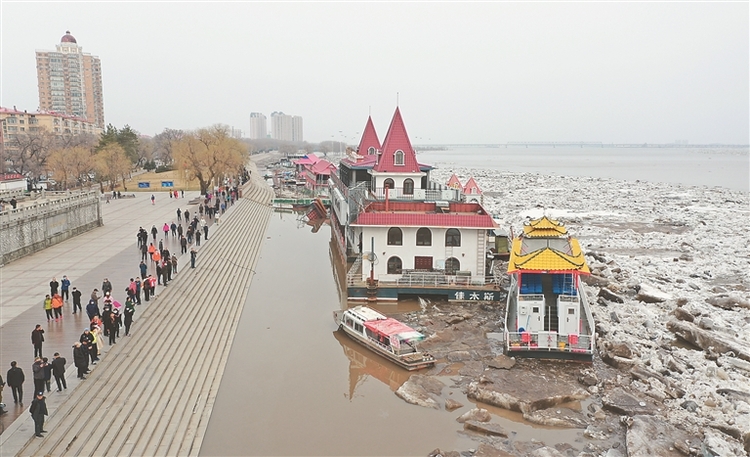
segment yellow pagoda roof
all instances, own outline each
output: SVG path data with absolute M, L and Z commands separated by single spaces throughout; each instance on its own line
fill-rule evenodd
M 542 218 L 530 221 L 525 224 L 523 228 L 524 232 L 524 236 L 534 238 L 540 238 L 559 237 L 567 234 L 567 230 L 561 222 L 547 218 L 547 216 L 543 216 Z
M 555 243 L 533 240 L 533 251 L 522 236 L 513 241 L 508 269 L 508 273 L 513 273 L 519 271 L 576 271 L 583 274 L 590 274 L 584 255 L 577 240 L 573 238 L 548 240 Z

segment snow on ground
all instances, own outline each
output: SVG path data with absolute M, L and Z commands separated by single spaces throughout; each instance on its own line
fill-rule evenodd
M 719 338 L 734 342 L 750 355 L 750 201 L 748 193 L 721 188 L 699 187 L 647 182 L 630 182 L 588 177 L 570 177 L 529 173 L 504 173 L 493 170 L 448 167 L 433 169 L 431 180 L 445 183 L 454 172 L 463 183 L 473 176 L 484 193 L 484 206 L 498 221 L 501 227 L 520 233 L 524 221 L 544 215 L 563 222 L 571 235 L 579 239 L 593 273 L 609 281 L 608 289 L 624 299 L 622 304 L 596 298 L 600 287 L 586 286 L 598 328 L 606 330 L 599 342 L 627 343 L 638 355 L 636 363 L 663 374 L 685 391 L 683 398 L 664 400 L 667 421 L 699 434 L 718 425 L 739 430 L 747 440 L 750 433 L 750 364 L 733 363 L 740 354 L 718 355 L 673 343 L 676 337 L 666 326 L 678 305 L 695 317 L 695 323 Z M 655 398 L 664 397 L 657 386 L 636 380 L 633 387 Z M 706 302 L 724 298 L 737 305 L 725 309 Z M 650 303 L 637 299 L 639 293 L 650 293 L 657 302 Z M 716 393 L 720 388 L 741 392 L 738 397 Z M 699 407 L 692 412 L 682 404 L 690 399 Z

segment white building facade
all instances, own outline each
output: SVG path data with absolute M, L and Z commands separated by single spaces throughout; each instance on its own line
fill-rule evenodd
M 249 139 L 262 139 L 266 138 L 268 134 L 267 125 L 267 118 L 264 114 L 256 112 L 250 113 L 250 124 Z

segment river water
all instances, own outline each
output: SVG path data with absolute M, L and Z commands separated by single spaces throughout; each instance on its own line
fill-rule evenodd
M 750 155 L 747 148 L 633 148 L 561 147 L 468 147 L 435 151 L 423 151 L 418 153 L 418 161 L 438 167 L 454 167 L 481 168 L 512 172 L 527 172 L 568 176 L 585 176 L 630 181 L 660 182 L 696 186 L 725 187 L 730 189 L 748 191 L 750 187 Z
M 452 412 L 424 408 L 405 403 L 393 393 L 411 374 L 358 345 L 337 331 L 332 312 L 343 305 L 330 257 L 330 230 L 324 225 L 318 233 L 312 233 L 310 227 L 299 223 L 295 214 L 275 213 L 269 225 L 267 236 L 237 331 L 200 454 L 204 456 L 424 456 L 436 448 L 461 450 L 476 448 L 478 444 L 462 433 L 462 426 L 454 419 L 475 406 L 460 390 L 447 387 L 452 397 L 467 406 Z M 519 439 L 538 437 L 541 429 L 547 444 L 580 440 L 580 430 L 558 430 L 534 427 L 524 422 L 520 415 L 481 405 L 497 415 L 494 421 L 516 432 Z M 397 305 L 385 305 L 380 308 L 385 313 L 418 309 L 418 304 L 408 302 Z M 444 382 L 450 387 L 452 382 L 446 378 Z

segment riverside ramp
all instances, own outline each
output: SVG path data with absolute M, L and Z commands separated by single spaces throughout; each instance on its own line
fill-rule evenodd
M 254 173 L 250 183 L 243 188 L 243 197 L 236 203 L 232 216 L 222 220 L 210 243 L 200 250 L 195 269 L 184 268 L 138 319 L 138 332 L 131 338 L 122 338 L 92 372 L 58 408 L 50 412 L 44 427 L 49 431 L 44 438 L 36 438 L 29 432 L 16 456 L 198 456 L 240 316 L 260 253 L 271 212 L 272 190 Z M 12 443 L 5 442 L 3 453 L 16 451 L 5 446 Z

